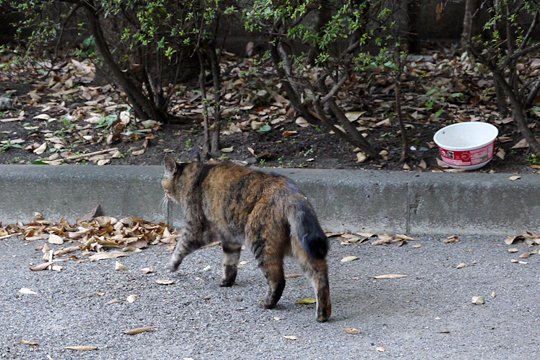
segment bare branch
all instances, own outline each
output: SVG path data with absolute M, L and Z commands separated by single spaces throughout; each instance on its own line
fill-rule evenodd
M 536 97 L 540 91 L 540 80 L 538 80 L 537 79 L 528 95 L 524 105 L 525 109 L 529 109 L 533 104 L 536 98 Z
M 538 23 L 539 18 L 539 14 L 537 13 L 535 13 L 534 17 L 525 36 L 524 35 L 523 41 L 519 48 L 522 51 L 531 37 Z
M 539 49 L 540 49 L 540 42 L 537 43 L 524 49 L 515 52 L 509 56 L 502 66 L 505 67 L 511 62 L 516 60 L 521 57 L 526 55 Z
M 340 73 L 338 81 L 334 84 L 334 85 L 330 91 L 323 97 L 320 99 L 321 104 L 325 104 L 329 100 L 334 97 L 346 81 L 348 80 L 349 76 L 349 72 L 348 70 L 344 70 Z

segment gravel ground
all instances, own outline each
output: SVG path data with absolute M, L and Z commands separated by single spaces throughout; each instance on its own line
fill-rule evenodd
M 63 271 L 30 272 L 27 265 L 41 262 L 41 243 L 10 239 L 0 241 L 0 306 L 0 357 L 8 359 L 368 359 L 522 359 L 539 358 L 540 346 L 536 338 L 540 318 L 537 293 L 538 280 L 537 269 L 540 258 L 536 255 L 524 260 L 527 264 L 511 263 L 520 253 L 530 250 L 525 244 L 516 244 L 519 252 L 511 254 L 501 237 L 463 237 L 457 244 L 444 244 L 441 238 L 421 236 L 404 246 L 341 245 L 334 239 L 329 258 L 333 311 L 332 321 L 322 324 L 315 322 L 314 305 L 298 305 L 297 300 L 314 294 L 305 278 L 294 276 L 300 272 L 293 260 L 287 263 L 288 284 L 277 310 L 263 310 L 256 305 L 266 290 L 262 275 L 248 252 L 243 253 L 242 260 L 247 262 L 239 273 L 236 287 L 219 288 L 221 250 L 217 247 L 200 250 L 185 260 L 178 274 L 170 274 L 165 269 L 169 254 L 164 246 L 155 246 L 119 259 L 128 269 L 115 272 L 115 260 L 89 261 L 84 256 L 78 261 L 62 262 Z M 132 335 L 123 334 L 126 329 L 151 325 L 155 331 Z M 405 278 L 377 280 L 372 277 L 380 274 L 406 274 Z M 83 352 L 65 349 L 75 345 L 96 346 L 96 350 Z M 471 298 L 476 295 L 485 297 L 485 305 L 472 305 Z M 158 285 L 156 279 L 175 279 L 173 285 Z M 357 261 L 342 263 L 340 259 L 350 255 L 359 256 Z M 139 269 L 154 266 L 155 273 L 143 274 Z M 29 288 L 38 294 L 20 294 L 20 288 Z M 344 328 L 357 328 L 359 334 L 347 334 Z M 132 303 L 125 301 L 132 293 L 139 297 Z M 38 345 L 21 344 L 22 340 L 31 341 Z M 462 269 L 455 268 L 460 263 L 467 264 Z

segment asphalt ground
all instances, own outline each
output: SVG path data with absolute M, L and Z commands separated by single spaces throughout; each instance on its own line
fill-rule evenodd
M 200 250 L 185 259 L 178 273 L 171 274 L 166 269 L 169 253 L 164 245 L 154 246 L 126 257 L 91 262 L 79 252 L 77 260 L 63 261 L 61 271 L 29 271 L 29 265 L 41 262 L 43 241 L 28 242 L 17 238 L 0 240 L 0 357 L 4 359 L 368 359 L 536 359 L 540 354 L 540 344 L 537 339 L 540 317 L 538 309 L 539 254 L 521 260 L 520 253 L 539 250 L 525 244 L 505 245 L 503 236 L 462 236 L 456 244 L 444 244 L 445 235 L 417 237 L 403 246 L 362 244 L 343 245 L 334 238 L 328 258 L 333 308 L 331 322 L 316 323 L 314 305 L 299 305 L 297 300 L 313 296 L 310 285 L 292 259 L 287 262 L 287 285 L 277 310 L 265 310 L 258 307 L 258 300 L 264 296 L 267 287 L 251 253 L 243 251 L 237 284 L 231 288 L 219 288 L 221 251 L 218 246 Z M 153 331 L 127 336 L 125 330 L 151 325 Z M 94 346 L 96 350 L 86 351 L 68 350 L 66 346 Z M 401 278 L 375 280 L 374 276 L 390 274 L 407 275 Z M 471 300 L 473 296 L 484 296 L 485 304 L 476 306 Z M 176 281 L 170 285 L 159 285 L 156 279 L 170 279 Z M 120 261 L 127 269 L 115 272 L 115 261 Z M 357 261 L 341 262 L 345 256 L 358 256 Z M 153 267 L 156 272 L 145 274 L 139 269 Z M 35 294 L 21 294 L 21 288 L 31 289 Z M 132 304 L 126 300 L 131 295 L 137 296 Z M 510 247 L 519 250 L 514 253 L 507 252 Z

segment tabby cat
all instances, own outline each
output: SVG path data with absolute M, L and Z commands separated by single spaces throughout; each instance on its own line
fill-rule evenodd
M 185 216 L 185 224 L 171 258 L 170 269 L 175 272 L 186 255 L 213 241 L 220 240 L 224 254 L 221 286 L 228 287 L 234 285 L 242 244 L 251 249 L 268 283 L 268 294 L 259 304 L 266 309 L 275 307 L 282 295 L 285 285 L 283 265 L 284 256 L 292 254 L 298 261 L 306 274 L 310 278 L 316 294 L 316 319 L 320 322 L 326 322 L 331 314 L 331 307 L 326 257 L 329 245 L 328 240 L 321 228 L 311 204 L 293 181 L 283 176 L 264 173 L 228 162 L 218 163 L 203 163 L 198 159 L 188 163 L 178 163 L 168 154 L 163 162 L 165 166 L 162 184 L 166 197 L 182 206 Z

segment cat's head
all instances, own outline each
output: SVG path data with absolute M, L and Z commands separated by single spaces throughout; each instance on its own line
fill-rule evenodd
M 166 196 L 173 199 L 175 191 L 175 184 L 178 179 L 178 170 L 180 167 L 178 163 L 174 160 L 173 156 L 167 153 L 164 158 L 164 171 L 162 179 L 161 184 Z
M 176 197 L 178 189 L 178 183 L 182 175 L 184 168 L 190 163 L 183 163 L 176 162 L 172 155 L 168 152 L 164 157 L 164 171 L 162 179 L 161 184 L 166 196 L 167 197 L 174 200 Z M 191 158 L 191 162 L 200 162 L 201 160 L 198 151 L 192 151 Z

